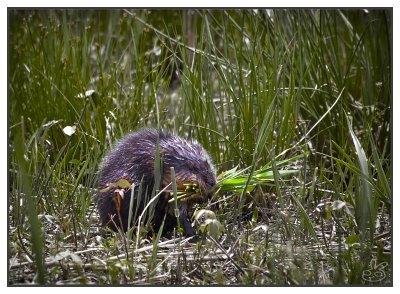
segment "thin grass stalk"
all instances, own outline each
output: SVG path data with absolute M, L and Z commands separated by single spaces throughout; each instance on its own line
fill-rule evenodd
M 20 187 L 20 191 L 24 194 L 25 212 L 27 214 L 30 226 L 32 249 L 32 253 L 35 263 L 37 275 L 37 283 L 43 285 L 45 281 L 44 254 L 43 255 L 44 244 L 40 220 L 38 219 L 37 207 L 32 190 L 32 179 L 29 175 L 29 170 L 24 157 L 24 147 L 25 145 L 22 131 L 17 134 L 15 145 L 15 155 L 19 170 L 19 175 L 17 179 Z
M 129 206 L 128 223 L 127 230 L 128 234 L 128 238 L 130 241 L 132 233 L 131 231 L 132 219 L 134 211 L 133 213 L 133 207 L 135 192 L 135 186 L 134 182 L 131 186 L 131 194 Z M 136 210 L 138 209 L 138 206 L 137 205 Z M 139 196 L 138 197 L 139 199 Z
M 171 183 L 167 185 L 153 197 L 150 200 L 144 208 L 142 212 L 139 217 L 138 221 L 138 225 L 136 239 L 136 251 L 138 248 L 139 236 L 141 224 L 142 223 L 141 221 L 143 217 L 151 205 L 154 205 L 155 202 L 158 201 L 158 197 L 168 189 L 171 185 Z
M 178 228 L 180 227 L 180 219 L 179 221 L 180 212 L 178 206 L 177 188 L 176 181 L 176 177 L 174 167 L 170 167 L 171 178 L 172 188 L 174 203 L 174 214 L 177 220 Z
M 274 108 L 274 101 L 272 101 L 271 106 L 265 115 L 257 138 L 257 142 L 254 150 L 252 163 L 247 182 L 244 187 L 239 199 L 239 203 L 238 212 L 240 213 L 242 209 L 245 194 L 252 178 L 261 152 L 264 148 L 267 136 L 272 133 L 271 130 L 273 125 L 272 112 Z
M 383 159 L 381 159 L 378 153 L 376 145 L 372 137 L 371 131 L 369 129 L 368 131 L 368 135 L 370 146 L 371 146 L 374 163 L 377 173 L 379 182 L 377 183 L 381 185 L 383 189 L 383 193 L 379 193 L 381 200 L 389 207 L 388 211 L 391 211 L 392 199 L 392 192 L 389 183 L 389 181 L 386 175 L 382 165 Z

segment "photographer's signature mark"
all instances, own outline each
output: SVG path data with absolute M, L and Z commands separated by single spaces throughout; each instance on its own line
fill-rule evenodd
M 382 262 L 378 264 L 376 263 L 376 259 L 372 259 L 370 262 L 370 268 L 366 270 L 363 271 L 362 277 L 365 281 L 374 283 L 379 282 L 385 279 L 386 277 L 385 268 L 389 267 L 388 266 L 388 262 Z

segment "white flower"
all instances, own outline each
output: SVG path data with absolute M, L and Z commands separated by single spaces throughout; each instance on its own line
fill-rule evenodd
M 66 126 L 63 130 L 63 131 L 66 135 L 70 136 L 75 133 L 76 129 L 76 126 Z

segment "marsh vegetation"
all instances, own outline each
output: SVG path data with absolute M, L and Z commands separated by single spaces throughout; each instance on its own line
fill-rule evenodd
M 151 10 L 9 10 L 8 133 L 8 285 L 34 284 L 239 285 L 392 285 L 392 142 L 391 138 L 392 40 L 392 10 Z M 212 199 L 219 204 L 213 215 L 223 227 L 218 233 L 209 228 L 199 229 L 199 242 L 192 244 L 185 241 L 178 229 L 170 238 L 139 233 L 129 237 L 102 229 L 92 197 L 96 192 L 97 171 L 102 158 L 114 142 L 130 131 L 150 126 L 173 132 L 183 137 L 199 141 L 213 158 L 218 175 L 235 177 L 241 188 L 228 185 Z M 256 182 L 266 164 L 270 172 L 268 181 Z M 284 177 L 284 170 L 297 170 Z M 244 179 L 234 171 L 243 171 Z M 205 204 L 197 209 L 210 208 Z

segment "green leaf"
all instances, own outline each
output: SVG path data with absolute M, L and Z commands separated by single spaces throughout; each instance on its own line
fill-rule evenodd
M 129 183 L 129 181 L 125 179 L 121 179 L 119 180 L 114 184 L 118 187 L 121 188 L 126 189 L 131 187 L 131 183 Z
M 358 234 L 353 234 L 349 236 L 345 239 L 345 243 L 349 244 L 353 244 L 359 241 L 360 238 Z

